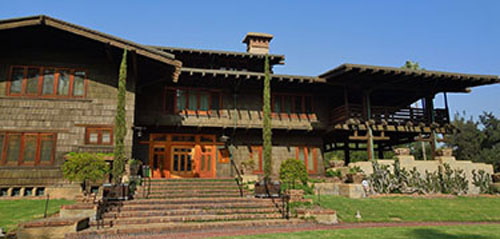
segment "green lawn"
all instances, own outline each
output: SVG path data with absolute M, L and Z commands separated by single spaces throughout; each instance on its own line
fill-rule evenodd
M 324 238 L 347 239 L 367 238 L 374 239 L 500 239 L 500 225 L 469 225 L 465 226 L 443 226 L 421 227 L 403 227 L 381 228 L 344 229 L 336 230 L 308 231 L 288 233 L 267 234 L 244 236 L 219 237 L 222 238 L 231 238 L 248 239 L 255 238 L 292 239 L 296 238 L 305 239 L 320 239 Z
M 37 218 L 43 217 L 45 205 L 45 200 L 0 200 L 0 227 L 5 229 L 10 230 L 16 227 L 18 223 L 31 220 Z M 48 214 L 51 215 L 59 211 L 61 205 L 73 204 L 75 201 L 65 200 L 54 200 L 49 200 Z
M 334 196 L 321 196 L 320 206 L 336 210 L 339 218 L 343 222 L 380 222 L 403 221 L 500 221 L 500 198 L 472 197 L 440 198 L 423 198 L 401 197 L 377 198 L 352 199 Z M 361 221 L 356 219 L 355 215 L 358 209 L 362 217 Z M 312 197 L 316 203 L 318 197 Z

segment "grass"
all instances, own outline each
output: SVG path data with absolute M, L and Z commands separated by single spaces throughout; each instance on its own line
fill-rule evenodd
M 0 200 L 0 227 L 8 231 L 16 228 L 18 223 L 28 221 L 39 218 L 43 217 L 45 205 L 45 200 Z M 56 213 L 60 210 L 61 205 L 73 204 L 75 201 L 54 199 L 49 201 L 48 211 L 48 215 L 52 215 Z
M 220 237 L 221 238 L 250 239 L 255 238 L 292 239 L 296 238 L 305 239 L 320 239 L 324 238 L 347 239 L 367 238 L 374 239 L 459 239 L 500 239 L 500 225 L 466 225 L 462 226 L 441 226 L 419 227 L 402 227 L 380 228 L 366 228 L 333 230 L 309 231 L 286 233 L 266 234 L 242 236 Z
M 384 222 L 407 221 L 500 221 L 500 197 L 493 198 L 483 197 L 466 197 L 444 198 L 423 198 L 401 197 L 376 198 L 354 199 L 335 196 L 321 196 L 320 205 L 337 211 L 337 215 L 342 222 Z M 362 217 L 361 220 L 354 218 L 358 209 Z M 312 197 L 316 203 L 318 197 Z

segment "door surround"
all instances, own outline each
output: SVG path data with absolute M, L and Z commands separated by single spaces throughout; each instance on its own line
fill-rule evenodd
M 181 134 L 159 133 L 151 133 L 149 139 L 149 157 L 148 164 L 151 168 L 152 178 L 188 178 L 193 177 L 212 178 L 216 176 L 216 145 L 221 144 L 216 141 L 216 135 L 204 134 Z

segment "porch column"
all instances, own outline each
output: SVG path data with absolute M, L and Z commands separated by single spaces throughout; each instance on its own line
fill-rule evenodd
M 347 137 L 346 140 L 345 139 L 343 147 L 344 153 L 344 160 L 346 167 L 350 162 L 350 155 L 349 140 Z
M 436 153 L 437 144 L 437 140 L 435 131 L 434 127 L 435 119 L 434 105 L 433 100 L 435 96 L 433 93 L 432 94 L 426 97 L 425 100 L 425 109 L 426 115 L 428 118 L 428 122 L 430 125 L 431 130 L 430 137 L 431 155 L 432 159 L 435 159 Z
M 384 157 L 384 153 L 383 146 L 380 144 L 378 144 L 378 159 L 383 159 Z

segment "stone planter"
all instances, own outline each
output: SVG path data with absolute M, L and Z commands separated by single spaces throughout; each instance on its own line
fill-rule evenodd
M 495 182 L 497 183 L 491 183 L 490 186 L 493 190 L 494 193 L 500 193 L 500 182 Z
M 333 168 L 335 168 L 344 167 L 345 163 L 343 160 L 331 160 L 328 162 L 330 167 Z
M 336 211 L 329 209 L 316 208 L 310 209 L 299 209 L 301 208 L 297 209 L 296 210 L 298 218 L 311 219 L 318 223 L 323 224 L 331 225 L 333 224 L 337 224 L 338 222 Z
M 275 197 L 279 197 L 281 192 L 280 183 L 278 182 L 273 182 L 269 183 L 266 185 L 262 182 L 258 182 L 256 183 L 255 184 L 255 196 L 261 198 Z
M 347 176 L 347 182 L 350 183 L 359 184 L 363 181 L 365 176 L 361 173 L 357 173 L 353 174 L 352 173 L 348 173 Z

